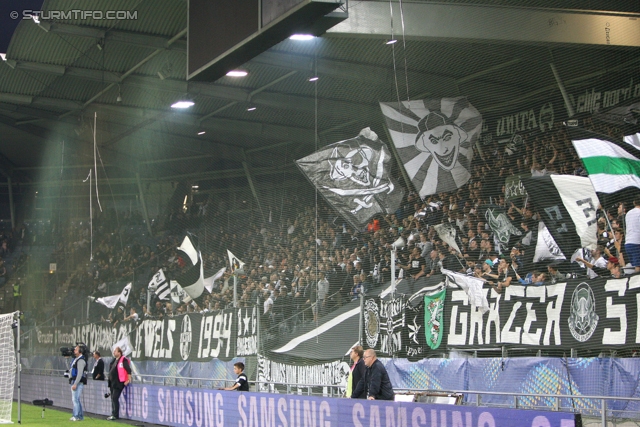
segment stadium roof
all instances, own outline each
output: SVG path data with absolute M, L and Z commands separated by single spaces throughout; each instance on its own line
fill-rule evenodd
M 15 182 L 32 183 L 44 168 L 60 168 L 62 152 L 65 167 L 84 177 L 94 161 L 92 127 L 97 115 L 97 145 L 117 195 L 131 193 L 137 175 L 141 181 L 194 181 L 244 177 L 247 169 L 262 183 L 294 166 L 292 161 L 313 151 L 316 147 L 352 137 L 367 126 L 387 140 L 378 102 L 463 95 L 483 114 L 498 114 L 561 95 L 551 63 L 568 89 L 586 86 L 608 74 L 638 69 L 640 3 L 634 0 L 552 1 L 415 1 L 393 2 L 393 31 L 396 44 L 385 44 L 391 37 L 390 2 L 349 1 L 349 18 L 320 37 L 309 41 L 285 40 L 242 66 L 250 73 L 244 78 L 224 77 L 213 83 L 186 82 L 187 0 L 45 0 L 42 10 L 137 10 L 137 19 L 113 21 L 72 19 L 58 22 L 21 20 L 0 66 L 0 172 Z M 196 105 L 184 113 L 173 111 L 169 105 L 187 95 Z M 318 82 L 308 82 L 311 76 L 319 76 Z

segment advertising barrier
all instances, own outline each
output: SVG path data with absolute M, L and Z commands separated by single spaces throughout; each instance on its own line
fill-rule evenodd
M 203 389 L 181 388 L 139 384 L 134 384 L 127 388 L 121 397 L 121 417 L 148 423 L 177 426 L 218 427 L 228 426 L 249 427 L 283 426 L 292 427 L 362 427 L 366 426 L 395 427 L 425 427 L 429 426 L 448 427 L 510 427 L 517 426 L 545 427 L 549 426 L 576 427 L 579 416 L 570 413 L 494 408 L 367 400 L 244 392 L 232 392 Z M 70 387 L 60 387 L 61 379 L 57 378 L 26 375 L 22 397 L 26 401 L 40 399 L 45 395 L 57 406 L 71 408 Z M 109 416 L 110 400 L 103 397 L 104 388 L 91 382 L 85 389 L 83 396 L 85 417 L 89 417 L 89 412 Z

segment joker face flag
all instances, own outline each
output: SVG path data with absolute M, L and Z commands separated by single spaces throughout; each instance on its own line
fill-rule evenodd
M 310 155 L 296 161 L 297 166 L 328 202 L 335 209 L 356 228 L 362 227 L 373 215 L 391 213 L 398 209 L 404 193 L 390 175 L 392 157 L 388 149 L 373 132 L 368 132 L 366 137 L 363 133 L 357 137 L 329 145 Z
M 472 148 L 478 138 L 482 125 L 482 116 L 468 101 L 464 96 L 455 98 L 439 98 L 414 101 L 405 101 L 401 103 L 379 103 L 385 116 L 388 129 L 399 156 L 408 175 L 421 197 L 437 193 L 453 191 L 467 183 L 471 175 L 469 171 L 472 157 Z

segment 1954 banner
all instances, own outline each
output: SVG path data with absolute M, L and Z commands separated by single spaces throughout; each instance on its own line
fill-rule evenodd
M 543 286 L 530 286 L 510 285 L 500 294 L 489 288 L 482 289 L 489 303 L 489 310 L 484 314 L 470 303 L 469 297 L 464 290 L 447 289 L 444 301 L 437 301 L 428 296 L 420 307 L 403 302 L 400 310 L 398 299 L 384 301 L 377 298 L 366 298 L 364 306 L 364 346 L 376 349 L 383 356 L 405 357 L 411 360 L 421 359 L 434 353 L 441 353 L 448 348 L 461 348 L 474 349 L 504 347 L 554 348 L 559 350 L 580 349 L 597 350 L 640 345 L 640 320 L 638 313 L 640 302 L 640 274 L 621 279 L 574 280 Z
M 111 354 L 111 345 L 128 336 L 133 351 L 131 356 L 134 360 L 205 361 L 214 358 L 229 360 L 237 356 L 253 355 L 257 353 L 258 307 L 251 307 L 200 314 L 195 313 L 155 320 L 147 319 L 137 323 L 123 323 L 115 327 L 107 323 L 98 323 L 70 326 L 37 328 L 37 346 L 43 350 L 50 351 L 52 346 L 75 346 L 75 342 L 84 342 L 91 350 L 98 350 L 105 354 Z

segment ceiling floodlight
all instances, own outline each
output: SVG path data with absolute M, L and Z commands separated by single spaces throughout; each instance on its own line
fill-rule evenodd
M 178 109 L 186 109 L 191 107 L 196 104 L 192 101 L 184 100 L 180 100 L 171 105 L 171 108 Z
M 6 53 L 0 53 L 0 58 L 2 61 L 6 61 Z
M 290 40 L 301 41 L 306 41 L 311 40 L 315 38 L 316 37 L 310 34 L 294 34 L 288 38 L 290 38 Z
M 397 43 L 397 39 L 392 39 L 388 40 L 385 44 L 390 45 Z
M 38 15 L 37 14 L 33 14 L 31 15 L 33 20 L 36 24 L 40 24 L 40 20 Z
M 254 111 L 258 108 L 254 107 L 251 107 L 247 108 L 247 111 Z
M 319 80 L 319 77 L 318 76 L 315 76 L 311 77 L 307 80 L 310 82 L 314 82 Z
M 201 131 L 196 134 L 200 135 L 203 135 L 207 132 L 205 131 Z
M 233 77 L 244 77 L 248 75 L 248 72 L 244 70 L 232 70 L 228 72 L 227 71 L 226 76 Z

